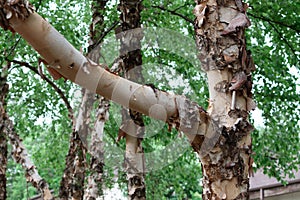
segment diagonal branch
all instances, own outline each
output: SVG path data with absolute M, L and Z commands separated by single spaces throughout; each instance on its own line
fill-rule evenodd
M 289 42 L 282 34 L 272 22 L 268 22 L 278 35 L 283 41 L 290 49 L 298 62 L 299 63 L 300 63 L 300 59 L 298 57 L 296 53 L 296 51 L 293 47 Z
M 266 17 L 256 15 L 251 13 L 246 13 L 250 16 L 254 18 L 268 22 L 274 23 L 279 25 L 282 26 L 289 28 L 297 32 L 298 33 L 300 33 L 300 29 L 298 29 L 296 25 L 292 25 L 284 23 L 285 22 L 278 21 L 271 19 L 270 19 Z
M 191 142 L 199 136 L 203 137 L 211 126 L 211 122 L 205 110 L 196 103 L 180 95 L 176 95 L 154 89 L 148 86 L 139 84 L 117 76 L 91 61 L 90 61 L 77 50 L 53 27 L 39 15 L 29 9 L 25 19 L 17 17 L 20 16 L 13 14 L 9 20 L 9 26 L 17 32 L 29 43 L 33 46 L 51 67 L 59 73 L 73 82 L 121 105 L 151 117 L 152 118 L 163 121 L 183 132 L 187 134 Z M 5 12 L 15 12 L 15 8 Z M 202 148 L 200 143 L 197 148 Z M 23 7 L 22 3 L 20 6 Z
M 97 42 L 92 45 L 91 44 L 91 49 L 93 50 L 97 48 L 98 44 L 99 46 L 100 44 L 107 35 L 108 33 L 109 35 L 109 32 L 113 30 L 119 23 L 118 21 L 115 21 L 107 30 L 103 32 L 99 38 L 98 37 Z
M 179 10 L 184 7 L 185 7 L 191 3 L 188 1 L 185 3 L 181 6 L 180 6 L 173 10 L 173 12 L 175 12 Z
M 185 16 L 177 12 L 175 12 L 179 9 L 171 10 L 170 10 L 166 8 L 163 6 L 150 6 L 153 8 L 159 9 L 170 13 L 171 14 L 178 16 L 182 18 L 188 22 L 192 24 L 194 23 L 193 20 L 192 20 Z
M 32 66 L 26 62 L 22 62 L 17 60 L 11 60 L 10 62 L 26 67 L 31 70 L 36 74 L 38 75 L 44 80 L 56 91 L 63 101 L 67 108 L 69 113 L 69 117 L 73 120 L 73 118 L 74 114 L 73 109 L 70 104 L 67 98 L 64 94 L 62 90 L 54 83 L 42 73 L 41 69 L 39 73 L 39 70 L 37 68 Z
M 9 139 L 12 146 L 13 150 L 12 154 L 14 159 L 17 163 L 22 165 L 22 167 L 26 170 L 26 174 L 25 175 L 28 182 L 32 183 L 33 186 L 39 190 L 42 194 L 44 200 L 52 200 L 53 198 L 51 192 L 47 183 L 39 174 L 38 171 L 35 166 L 30 159 L 26 149 L 23 144 L 22 141 L 19 136 L 14 129 L 13 123 L 7 116 L 5 127 L 6 125 L 5 131 Z

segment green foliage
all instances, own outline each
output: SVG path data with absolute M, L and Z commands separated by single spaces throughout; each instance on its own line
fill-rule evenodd
M 149 172 L 146 177 L 147 193 L 147 198 L 152 199 L 194 199 L 196 200 L 201 199 L 199 194 L 202 194 L 201 182 L 201 178 L 202 174 L 200 165 L 198 160 L 192 149 L 188 149 L 184 154 L 173 163 L 159 170 Z
M 32 186 L 26 182 L 25 176 L 25 172 L 20 165 L 16 165 L 16 164 L 11 157 L 9 157 L 8 164 L 7 182 L 7 199 L 11 199 L 13 200 L 17 199 L 22 200 L 27 200 L 27 198 L 36 195 L 36 189 Z
M 248 47 L 251 51 L 257 68 L 254 74 L 254 96 L 259 109 L 263 111 L 264 125 L 253 133 L 253 146 L 255 154 L 255 164 L 259 167 L 263 167 L 266 173 L 281 180 L 287 175 L 292 175 L 300 163 L 299 127 L 300 115 L 299 97 L 300 23 L 299 17 L 300 5 L 299 1 L 260 1 L 248 0 L 251 6 L 248 10 L 252 25 L 247 31 Z M 67 150 L 71 123 L 67 116 L 68 111 L 56 92 L 37 75 L 25 67 L 13 64 L 9 74 L 10 93 L 8 98 L 8 107 L 9 115 L 14 121 L 17 132 L 24 138 L 24 142 L 41 175 L 46 179 L 52 189 L 57 192 L 63 169 Z M 205 76 L 201 73 L 199 64 L 190 61 L 197 53 L 188 50 L 188 56 L 184 56 L 182 49 L 194 49 L 186 39 L 174 40 L 174 33 L 163 35 L 169 38 L 160 38 L 158 34 L 148 31 L 143 40 L 143 74 L 145 78 L 145 83 L 153 83 L 157 88 L 178 94 L 184 94 L 204 107 L 207 107 L 208 94 Z M 146 175 L 147 193 L 149 199 L 200 199 L 201 189 L 200 181 L 201 177 L 201 168 L 191 149 L 185 150 L 179 157 L 173 161 L 164 165 L 161 169 L 151 171 Z M 86 50 L 88 44 L 89 32 L 88 28 L 91 20 L 90 1 L 36 1 L 31 1 L 41 14 L 69 40 L 76 48 Z M 167 1 L 143 1 L 145 9 L 142 13 L 143 26 L 149 28 L 156 27 L 162 29 L 168 29 L 193 40 L 193 2 L 185 0 Z M 105 177 L 108 187 L 114 187 L 115 169 L 121 169 L 125 144 L 122 139 L 117 145 L 115 141 L 120 123 L 119 107 L 112 106 L 109 122 L 105 125 L 105 135 L 106 155 Z M 38 54 L 19 36 L 0 29 L 0 67 L 7 59 L 24 61 L 37 68 Z M 159 151 L 178 139 L 176 131 L 169 133 L 165 125 L 145 117 L 147 126 L 146 137 L 143 143 L 146 153 L 159 157 Z M 24 199 L 37 193 L 32 187 L 27 190 L 24 174 L 20 166 L 16 165 L 10 159 L 8 175 L 8 183 L 9 199 Z M 106 63 L 110 66 L 118 56 L 118 47 L 113 30 L 104 37 L 101 61 Z M 118 18 L 117 1 L 109 1 L 105 13 L 105 30 L 109 30 Z M 72 94 L 76 87 L 68 82 L 54 81 L 62 90 L 73 106 L 76 98 Z M 124 175 L 121 171 L 118 181 L 122 189 L 126 187 Z M 102 38 L 102 34 L 96 36 Z
M 67 152 L 69 140 L 69 134 L 71 131 L 71 122 L 68 116 L 68 111 L 62 100 L 54 89 L 31 70 L 23 66 L 17 64 L 13 64 L 9 72 L 8 80 L 10 87 L 7 109 L 10 117 L 14 122 L 15 128 L 17 132 L 23 140 L 31 158 L 39 171 L 40 175 L 49 183 L 50 189 L 54 189 L 56 194 L 58 191 L 60 181 L 65 163 L 65 157 Z M 42 15 L 55 27 L 77 48 L 83 47 L 83 50 L 87 45 L 88 33 L 89 31 L 88 26 L 90 19 L 90 10 L 84 8 L 89 7 L 89 1 L 83 1 L 62 2 L 58 1 L 31 1 Z M 28 63 L 32 66 L 37 68 L 38 60 L 39 56 L 32 47 L 31 47 L 22 39 L 18 35 L 14 35 L 7 31 L 1 29 L 0 38 L 1 42 L 0 49 L 0 66 L 2 67 L 6 60 L 17 60 Z M 20 165 L 16 165 L 10 158 L 10 166 L 7 174 L 8 178 L 8 199 L 26 199 L 36 194 L 36 189 L 26 183 L 24 172 Z M 72 84 L 60 80 L 54 82 L 62 91 L 71 104 L 74 104 L 72 91 L 77 87 Z M 44 73 L 51 80 L 53 80 L 43 65 Z M 78 20 L 82 22 L 78 27 Z M 56 4 L 56 8 L 52 7 Z M 73 7 L 72 12 L 69 11 Z
M 263 110 L 264 126 L 257 130 L 253 134 L 253 145 L 257 167 L 263 167 L 266 174 L 273 176 L 282 181 L 286 175 L 293 176 L 294 171 L 298 169 L 300 163 L 299 156 L 300 148 L 299 144 L 300 116 L 299 96 L 300 58 L 300 41 L 299 37 L 300 31 L 300 25 L 299 18 L 300 6 L 299 2 L 291 1 L 274 1 L 261 2 L 255 1 L 249 1 L 250 4 L 249 13 L 251 19 L 252 25 L 247 33 L 249 43 L 247 48 L 251 49 L 257 69 L 254 74 L 254 95 L 259 109 Z

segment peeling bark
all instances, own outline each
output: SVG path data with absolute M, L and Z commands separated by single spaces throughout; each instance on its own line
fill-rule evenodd
M 196 17 L 195 24 L 196 41 L 200 53 L 198 57 L 201 61 L 203 70 L 207 72 L 210 97 L 210 104 L 207 112 L 184 97 L 173 95 L 117 77 L 84 57 L 76 50 L 52 27 L 29 7 L 26 1 L 18 1 L 8 2 L 1 0 L 0 5 L 0 23 L 3 28 L 20 33 L 45 59 L 58 73 L 74 82 L 122 105 L 149 116 L 166 122 L 174 126 L 188 135 L 193 147 L 202 161 L 204 178 L 203 182 L 204 190 L 203 199 L 248 199 L 248 194 L 247 190 L 249 186 L 248 173 L 250 165 L 251 143 L 250 132 L 252 127 L 248 121 L 248 112 L 254 108 L 251 91 L 252 84 L 251 79 L 251 73 L 254 67 L 250 52 L 246 50 L 246 44 L 243 30 L 250 24 L 246 14 L 247 6 L 238 0 L 196 0 L 196 6 L 194 12 Z M 142 37 L 138 32 L 130 31 L 134 39 Z M 129 13 L 136 13 L 133 8 Z
M 96 120 L 94 125 L 94 129 L 91 135 L 91 142 L 89 150 L 91 156 L 90 163 L 90 174 L 88 177 L 88 181 L 84 197 L 84 199 L 89 200 L 95 200 L 99 198 L 103 197 L 103 183 L 104 153 L 104 146 L 103 141 L 104 127 L 105 123 L 108 119 L 109 115 L 109 108 L 110 104 L 109 101 L 102 97 L 100 97 L 99 103 L 96 115 Z M 100 45 L 96 44 L 99 42 L 99 38 L 101 38 L 105 28 L 104 21 L 104 16 L 105 8 L 107 1 L 105 0 L 94 0 L 92 3 L 92 10 L 93 14 L 92 18 L 92 22 L 90 26 L 90 38 L 88 50 L 88 58 L 94 62 L 98 64 L 100 56 Z
M 66 165 L 60 187 L 60 195 L 59 193 L 60 198 L 68 200 L 70 197 L 74 200 L 80 200 L 83 198 L 84 192 L 85 169 L 86 167 L 86 144 L 87 134 L 89 131 L 90 114 L 93 107 L 93 104 L 95 100 L 93 93 L 85 89 L 82 90 L 83 95 L 81 104 L 75 126 L 70 139 L 70 145 L 68 154 L 66 157 Z
M 97 199 L 103 195 L 103 179 L 102 181 L 104 163 L 103 140 L 104 123 L 107 119 L 103 116 L 107 115 L 108 118 L 108 112 L 109 102 L 107 102 L 102 98 L 101 98 L 98 109 L 95 123 L 94 128 L 92 132 L 91 138 L 91 142 L 89 152 L 91 154 L 90 165 L 90 174 L 88 178 L 88 182 L 86 190 L 84 199 L 91 200 Z M 100 51 L 97 46 L 96 49 L 92 49 L 88 56 L 90 59 L 96 63 L 98 63 L 100 55 Z M 102 10 L 104 8 L 104 4 L 103 6 Z M 94 14 L 93 19 L 94 21 Z
M 1 115 L 0 118 L 0 124 L 1 128 L 0 133 L 0 164 L 1 162 L 0 169 L 0 199 L 1 199 L 5 200 L 7 196 L 6 189 L 6 178 L 7 160 L 7 140 L 5 135 L 4 134 L 3 129 L 4 121 Z
M 142 141 L 144 134 L 144 124 L 142 114 L 133 110 L 128 110 L 124 108 L 122 111 L 122 123 L 119 134 L 123 135 L 124 133 L 126 140 L 125 163 L 125 170 L 127 175 L 128 195 L 128 199 L 136 200 L 141 199 L 146 199 L 145 174 L 145 163 L 144 154 L 142 146 Z M 141 68 L 142 64 L 141 41 L 143 35 L 140 22 L 140 14 L 142 10 L 142 0 L 135 0 L 131 1 L 121 0 L 118 8 L 121 12 L 120 18 L 121 22 L 121 31 L 119 38 L 121 43 L 120 52 L 120 57 L 123 61 L 121 66 L 124 73 L 125 78 L 137 82 L 142 82 L 143 80 L 142 72 Z
M 83 195 L 84 174 L 85 172 L 85 154 L 86 152 L 83 146 L 82 141 L 78 133 L 79 132 L 73 131 L 71 135 L 69 151 L 67 156 L 66 157 L 66 165 L 62 179 L 60 185 L 60 190 L 59 195 L 60 199 L 65 200 L 69 200 L 72 196 L 72 199 L 77 200 L 82 199 Z
M 21 164 L 24 169 L 26 170 L 25 174 L 27 182 L 29 182 L 42 193 L 42 196 L 44 200 L 52 200 L 53 198 L 51 192 L 47 183 L 39 174 L 35 166 L 30 159 L 28 155 L 27 151 L 22 143 L 22 141 L 17 134 L 14 129 L 13 122 L 9 119 L 7 119 L 5 125 L 6 126 L 5 131 L 9 139 L 12 146 L 12 155 L 14 159 L 17 163 Z
M 180 123 L 182 120 L 178 114 L 179 107 L 175 104 L 178 99 L 182 99 L 187 102 L 192 102 L 184 97 L 157 90 L 147 86 L 141 85 L 115 75 L 102 68 L 101 65 L 97 65 L 85 57 L 78 51 L 60 34 L 46 21 L 36 13 L 34 13 L 24 20 L 14 16 L 9 20 L 11 27 L 30 43 L 50 65 L 53 68 L 63 76 L 87 89 L 94 92 L 123 106 L 127 107 L 151 117 L 172 124 L 176 121 L 180 130 L 184 131 L 186 127 L 181 126 Z M 203 135 L 205 134 L 200 127 L 207 125 L 205 120 L 201 120 L 201 116 L 206 114 L 201 109 L 195 113 L 199 120 L 196 125 L 200 128 L 189 134 L 194 135 Z M 201 108 L 197 104 L 196 108 Z
M 149 116 L 169 123 L 187 134 L 195 151 L 199 154 L 203 167 L 203 184 L 204 190 L 203 199 L 248 199 L 248 194 L 247 190 L 249 186 L 248 173 L 250 165 L 251 143 L 250 132 L 252 128 L 248 121 L 248 112 L 254 108 L 251 91 L 251 73 L 254 67 L 250 52 L 246 50 L 246 44 L 244 36 L 244 29 L 250 24 L 245 12 L 248 7 L 238 1 L 230 0 L 196 0 L 196 6 L 194 12 L 196 17 L 195 24 L 196 41 L 200 53 L 198 57 L 201 61 L 203 70 L 207 72 L 210 97 L 210 104 L 207 112 L 184 97 L 173 95 L 117 77 L 84 57 L 67 42 L 59 33 L 37 14 L 21 5 L 24 1 L 14 4 L 14 7 L 8 6 L 4 10 L 2 6 L 8 4 L 2 0 L 0 4 L 1 16 L 1 26 L 6 29 L 13 30 L 21 34 L 45 59 L 58 73 L 74 82 L 122 105 Z M 18 6 L 27 11 L 22 15 L 11 15 L 10 12 Z M 246 74 L 247 80 L 244 80 L 244 75 L 240 76 L 239 74 Z M 133 38 L 139 38 L 138 34 Z
M 102 186 L 103 186 L 103 182 L 102 175 L 103 177 L 104 157 L 104 148 L 103 139 L 104 125 L 107 120 L 108 120 L 109 116 L 109 101 L 101 97 L 98 108 L 97 112 L 97 116 L 94 129 L 92 132 L 90 153 L 91 155 L 90 167 L 91 173 L 89 177 L 88 178 L 88 185 L 84 199 L 90 200 L 94 200 L 97 198 L 101 197 L 103 195 L 103 191 Z
M 196 0 L 196 6 L 194 11 L 196 18 L 195 25 L 196 41 L 199 51 L 199 58 L 202 64 L 202 69 L 207 72 L 210 98 L 210 102 L 208 112 L 210 119 L 210 128 L 206 133 L 201 152 L 198 152 L 203 168 L 203 199 L 248 199 L 249 180 L 248 175 L 251 163 L 249 162 L 251 153 L 251 139 L 250 134 L 252 127 L 248 120 L 249 111 L 253 108 L 253 104 L 251 90 L 251 73 L 254 69 L 252 59 L 250 53 L 246 50 L 245 33 L 245 29 L 250 23 L 245 12 L 247 7 L 244 3 L 241 9 L 241 2 L 233 0 L 222 1 L 216 0 Z
M 25 175 L 27 182 L 29 182 L 39 191 L 40 191 L 42 196 L 44 200 L 52 200 L 53 198 L 51 192 L 47 183 L 39 174 L 35 166 L 32 162 L 29 157 L 26 149 L 22 143 L 22 141 L 17 134 L 14 129 L 13 122 L 9 118 L 6 112 L 6 105 L 5 98 L 8 92 L 9 88 L 8 84 L 6 83 L 7 73 L 7 68 L 3 68 L 0 79 L 0 87 L 1 93 L 0 100 L 1 98 L 0 107 L 1 117 L 0 115 L 1 130 L 0 135 L 2 139 L 8 138 L 12 146 L 12 155 L 14 159 L 17 163 L 22 165 L 25 170 Z M 0 175 L 5 179 L 5 175 L 7 159 L 6 157 L 1 158 L 1 165 L 0 169 L 1 169 Z M 2 155 L 7 154 L 7 147 L 1 145 L 1 152 L 4 151 Z M 1 199 L 5 199 L 7 194 L 1 192 Z M 5 191 L 6 185 L 3 185 L 3 189 L 1 186 L 1 190 Z

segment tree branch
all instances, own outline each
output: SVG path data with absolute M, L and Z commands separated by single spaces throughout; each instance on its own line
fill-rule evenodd
M 76 83 L 121 105 L 139 112 L 158 120 L 168 123 L 170 127 L 174 127 L 183 132 L 189 135 L 190 142 L 197 137 L 205 135 L 208 129 L 211 125 L 210 120 L 206 111 L 194 102 L 181 95 L 175 95 L 133 82 L 115 75 L 91 61 L 90 61 L 71 45 L 59 32 L 40 16 L 36 13 L 30 13 L 27 19 L 22 19 L 13 14 L 11 19 L 9 19 L 9 25 L 34 47 L 51 67 L 64 77 L 68 78 L 72 82 Z
M 30 159 L 28 155 L 27 151 L 18 135 L 15 131 L 13 126 L 13 122 L 9 119 L 7 119 L 6 122 L 6 133 L 8 137 L 10 140 L 11 145 L 13 146 L 13 150 L 12 154 L 14 158 L 14 159 L 17 163 L 22 165 L 23 169 L 24 167 L 26 171 L 26 178 L 28 182 L 29 182 L 43 194 L 43 199 L 48 200 L 52 199 L 53 198 L 50 190 L 48 185 L 44 179 L 40 176 L 35 166 Z
M 192 20 L 185 16 L 181 14 L 176 12 L 178 9 L 173 10 L 169 10 L 162 6 L 150 6 L 153 8 L 159 9 L 170 13 L 171 14 L 178 16 L 182 18 L 188 22 L 192 24 L 194 24 L 193 20 Z
M 42 3 L 42 0 L 39 0 L 38 5 L 36 8 L 36 11 L 38 11 Z
M 96 43 L 92 45 L 91 44 L 91 49 L 93 50 L 97 48 L 98 44 L 99 46 L 100 44 L 109 32 L 115 28 L 119 23 L 118 21 L 115 21 L 107 30 L 103 32 L 99 38 L 98 38 Z
M 188 5 L 189 5 L 190 2 L 188 0 L 184 5 L 180 6 L 173 10 L 173 12 L 175 12 L 180 9 Z
M 271 22 L 279 25 L 282 26 L 289 28 L 297 32 L 298 33 L 300 32 L 300 28 L 299 30 L 296 25 L 294 25 L 286 24 L 280 21 L 275 21 L 277 20 L 270 19 L 266 17 L 256 15 L 251 13 L 246 13 L 250 16 L 254 18 L 262 20 L 270 23 Z
M 36 74 L 38 75 L 44 80 L 56 91 L 63 101 L 67 108 L 69 113 L 68 115 L 71 120 L 73 120 L 74 116 L 73 108 L 71 106 L 67 98 L 64 94 L 62 90 L 54 83 L 42 73 L 42 71 L 39 72 L 38 69 L 25 62 L 23 62 L 15 60 L 8 60 L 11 62 L 15 64 L 26 67 L 31 70 Z
M 298 62 L 299 63 L 300 63 L 300 59 L 298 57 L 296 53 L 296 51 L 293 47 L 289 42 L 280 32 L 272 22 L 268 22 L 278 35 L 290 49 Z

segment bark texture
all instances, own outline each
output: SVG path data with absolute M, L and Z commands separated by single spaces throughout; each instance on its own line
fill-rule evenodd
M 0 198 L 1 200 L 5 200 L 7 197 L 6 187 L 6 183 L 7 179 L 6 180 L 7 160 L 7 138 L 4 131 L 5 125 L 6 116 L 5 113 L 6 101 L 5 101 L 7 93 L 8 93 L 8 84 L 6 83 L 9 64 L 6 66 L 2 67 L 2 69 L 0 77 L 0 92 L 1 90 L 0 97 L 0 147 L 0 164 L 1 162 L 0 169 Z
M 84 199 L 91 200 L 95 200 L 103 196 L 103 178 L 104 156 L 104 145 L 103 141 L 104 125 L 107 120 L 108 120 L 109 116 L 109 101 L 101 97 L 98 108 L 97 113 L 97 117 L 95 123 L 94 130 L 92 131 L 91 142 L 90 155 L 91 153 L 90 169 L 91 173 L 89 177 L 88 178 L 88 185 Z
M 200 52 L 199 56 L 203 68 L 207 73 L 210 97 L 210 105 L 207 112 L 184 97 L 172 95 L 117 77 L 89 61 L 70 45 L 59 33 L 37 14 L 32 12 L 31 7 L 24 1 L 1 1 L 0 2 L 1 16 L 1 27 L 20 33 L 45 59 L 58 73 L 67 78 L 118 103 L 154 118 L 162 120 L 174 125 L 180 130 L 188 134 L 193 146 L 199 155 L 203 166 L 203 173 L 204 199 L 248 199 L 248 194 L 247 190 L 249 186 L 248 173 L 250 165 L 251 143 L 250 132 L 252 128 L 248 121 L 248 112 L 254 108 L 251 92 L 251 72 L 254 68 L 250 53 L 246 49 L 246 44 L 244 36 L 244 30 L 250 23 L 245 13 L 248 8 L 239 0 L 196 0 L 195 14 L 196 18 L 195 25 L 196 41 Z M 133 30 L 131 34 L 136 34 L 132 39 L 140 38 Z M 196 134 L 202 135 L 202 137 L 190 137 Z M 134 8 L 127 13 L 135 13 Z M 127 1 L 130 5 L 133 1 Z
M 0 88 L 1 92 L 0 101 L 0 113 L 1 111 L 0 120 L 1 130 L 0 135 L 2 139 L 8 138 L 12 146 L 12 155 L 14 159 L 17 163 L 22 165 L 25 170 L 25 174 L 27 182 L 29 182 L 39 191 L 40 191 L 42 196 L 44 200 L 52 200 L 53 198 L 51 192 L 47 183 L 39 174 L 35 166 L 30 159 L 28 155 L 27 151 L 18 135 L 14 129 L 13 122 L 9 118 L 6 112 L 6 105 L 5 98 L 9 90 L 9 86 L 6 82 L 7 74 L 7 68 L 4 67 L 1 74 L 0 79 Z M 7 159 L 6 157 L 0 157 L 1 161 L 1 170 L 0 174 L 3 181 L 0 183 L 4 184 Z M 5 199 L 6 197 L 5 191 L 6 185 L 3 185 L 0 190 L 5 193 L 1 193 L 1 199 Z M 3 155 L 7 153 L 7 146 L 0 146 L 2 152 L 3 149 Z
M 86 163 L 86 144 L 87 134 L 89 130 L 90 114 L 93 107 L 93 103 L 95 99 L 94 94 L 86 89 L 82 90 L 83 95 L 81 104 L 79 110 L 78 116 L 76 120 L 76 124 L 71 135 L 70 140 L 70 145 L 68 154 L 66 157 L 66 165 L 60 187 L 60 195 L 59 193 L 60 198 L 66 200 L 70 199 L 77 200 L 82 200 L 84 193 L 84 186 Z
M 36 188 L 40 191 L 44 200 L 52 200 L 53 198 L 51 192 L 47 183 L 39 174 L 35 166 L 32 162 L 29 157 L 26 149 L 22 143 L 22 141 L 17 134 L 14 129 L 13 122 L 9 119 L 7 119 L 5 125 L 5 132 L 7 135 L 9 139 L 12 146 L 12 155 L 14 159 L 17 163 L 22 165 L 22 166 L 25 170 L 25 175 L 27 182 L 29 182 Z
M 85 193 L 84 199 L 89 200 L 95 200 L 99 198 L 103 197 L 103 181 L 104 155 L 104 146 L 103 142 L 104 126 L 105 122 L 108 120 L 109 114 L 109 101 L 102 97 L 100 97 L 99 103 L 96 115 L 96 119 L 92 133 L 91 138 L 91 142 L 89 152 L 91 156 L 90 161 L 90 175 L 88 176 L 88 180 L 87 187 Z M 88 58 L 94 62 L 98 64 L 100 56 L 100 45 L 97 44 L 102 36 L 105 28 L 104 21 L 104 16 L 105 8 L 107 1 L 105 0 L 94 0 L 92 3 L 92 12 L 93 10 L 92 22 L 90 26 L 90 38 L 88 52 Z
M 128 187 L 128 199 L 136 200 L 141 199 L 146 199 L 145 174 L 145 163 L 142 145 L 142 140 L 144 133 L 144 124 L 142 114 L 129 109 L 130 110 L 124 108 L 122 112 L 122 123 L 120 130 L 119 136 L 124 134 L 126 139 L 125 164 L 125 170 L 127 175 Z M 121 22 L 121 33 L 118 33 L 121 44 L 120 49 L 120 57 L 122 61 L 121 66 L 124 73 L 124 77 L 135 82 L 141 82 L 143 78 L 141 71 L 142 62 L 141 45 L 141 40 L 143 36 L 140 21 L 140 14 L 142 10 L 142 0 L 137 0 L 129 1 L 125 0 L 121 0 L 118 8 L 121 12 L 120 18 Z
M 3 130 L 4 120 L 0 118 L 0 126 L 2 126 L 0 132 L 0 164 L 1 162 L 0 170 L 0 199 L 1 199 L 5 200 L 7 196 L 6 187 L 6 178 L 7 160 L 7 140 L 4 134 Z
M 251 139 L 250 134 L 252 127 L 248 120 L 248 112 L 254 108 L 251 91 L 251 73 L 254 69 L 254 67 L 250 53 L 246 49 L 245 34 L 245 28 L 251 25 L 246 15 L 247 5 L 242 3 L 241 0 L 196 0 L 196 6 L 194 12 L 196 17 L 195 24 L 196 41 L 199 51 L 199 58 L 202 64 L 202 69 L 207 72 L 210 97 L 210 101 L 208 112 L 210 119 L 210 124 L 200 151 L 198 151 L 203 167 L 203 199 L 248 199 L 249 180 L 248 175 L 251 162 L 249 162 L 251 153 Z

